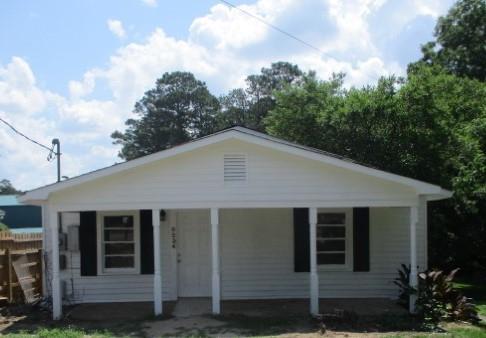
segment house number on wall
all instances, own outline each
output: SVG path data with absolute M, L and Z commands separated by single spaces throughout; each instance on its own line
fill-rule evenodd
M 175 249 L 176 247 L 176 231 L 175 227 L 171 227 L 171 234 L 172 248 Z

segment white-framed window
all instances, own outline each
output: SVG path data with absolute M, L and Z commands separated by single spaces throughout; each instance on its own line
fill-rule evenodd
M 102 212 L 98 213 L 98 274 L 138 274 L 140 271 L 140 222 L 138 212 L 132 211 L 122 211 L 118 212 Z
M 328 269 L 346 269 L 350 268 L 352 261 L 352 209 L 319 209 L 318 213 L 316 233 L 317 247 L 317 264 L 319 268 Z

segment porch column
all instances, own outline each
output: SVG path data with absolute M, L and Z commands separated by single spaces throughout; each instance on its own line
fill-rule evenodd
M 310 312 L 313 316 L 319 314 L 319 283 L 317 271 L 317 251 L 316 236 L 317 214 L 317 208 L 309 208 L 309 215 L 310 247 Z
M 162 290 L 161 267 L 161 259 L 160 236 L 160 209 L 152 209 L 153 238 L 154 256 L 154 313 L 156 316 L 162 314 Z
M 410 279 L 409 283 L 412 288 L 416 289 L 418 284 L 417 269 L 417 257 L 416 234 L 416 227 L 418 219 L 418 206 L 411 206 L 410 209 Z M 416 313 L 416 305 L 417 295 L 413 294 L 415 295 L 410 295 L 409 302 L 409 309 L 410 313 Z
M 62 298 L 60 284 L 60 276 L 59 269 L 60 271 L 59 260 L 59 216 L 58 212 L 51 211 L 49 215 L 49 219 L 51 240 L 52 254 L 51 258 L 52 262 L 52 303 L 53 319 L 57 320 L 61 319 L 62 315 Z
M 219 208 L 211 208 L 210 214 L 211 228 L 211 237 L 212 259 L 212 310 L 213 314 L 220 314 L 220 272 L 219 249 Z

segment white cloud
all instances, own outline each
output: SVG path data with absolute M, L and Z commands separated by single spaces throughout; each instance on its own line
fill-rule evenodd
M 121 21 L 112 19 L 108 19 L 110 20 L 107 20 L 107 24 L 110 31 L 119 38 L 123 38 L 127 35 L 126 34 L 125 30 Z
M 157 0 L 142 0 L 142 2 L 146 5 L 150 7 L 155 7 L 159 4 L 157 4 Z
M 212 45 L 217 49 L 222 49 L 230 47 L 235 48 L 240 48 L 256 42 L 263 41 L 270 27 L 268 27 L 234 8 L 230 8 L 222 4 L 219 4 L 212 7 L 209 14 L 195 19 L 189 28 L 191 40 L 201 43 Z M 251 6 L 241 5 L 241 9 L 270 21 L 269 15 L 261 12 L 260 6 L 256 5 Z
M 95 69 L 86 72 L 83 76 L 83 81 L 69 81 L 68 87 L 71 98 L 80 98 L 90 94 L 94 91 L 95 87 L 95 81 L 97 76 L 99 72 Z
M 119 100 L 132 103 L 142 95 L 145 90 L 152 86 L 157 78 L 161 76 L 164 72 L 176 70 L 182 70 L 191 71 L 202 77 L 206 77 L 216 72 L 216 64 L 214 59 L 203 46 L 180 40 L 175 39 L 167 36 L 162 29 L 158 28 L 152 33 L 144 43 L 138 44 L 133 43 L 119 49 L 110 59 L 110 65 L 104 72 L 102 76 L 106 78 L 113 92 L 114 97 Z
M 44 93 L 36 87 L 35 78 L 28 64 L 21 58 L 17 57 L 13 57 L 11 62 L 3 68 L 0 64 L 0 106 L 4 110 L 11 113 L 23 112 L 30 113 L 41 111 L 46 105 L 46 97 L 47 93 Z

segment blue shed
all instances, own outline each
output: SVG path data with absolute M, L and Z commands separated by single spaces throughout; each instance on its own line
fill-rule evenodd
M 16 195 L 0 195 L 0 222 L 8 226 L 11 231 L 15 233 L 42 232 L 42 222 L 41 207 L 29 205 L 25 205 L 18 203 Z

